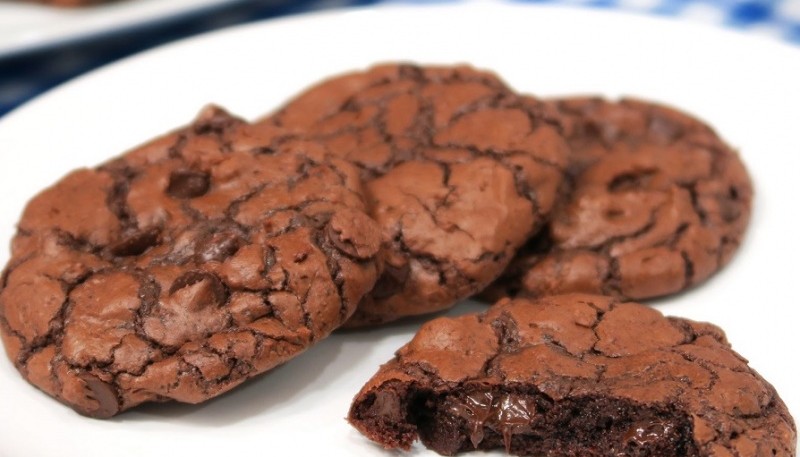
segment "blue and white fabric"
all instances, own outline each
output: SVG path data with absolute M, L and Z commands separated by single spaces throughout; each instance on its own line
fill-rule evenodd
M 127 56 L 168 42 L 233 25 L 283 16 L 336 8 L 391 3 L 437 3 L 437 1 L 411 0 L 341 0 L 263 1 L 254 0 L 234 3 L 229 7 L 214 10 L 212 14 L 186 16 L 143 26 L 117 34 L 110 33 L 77 42 L 53 46 L 7 57 L 0 57 L 0 117 L 44 91 L 93 69 Z M 765 35 L 800 47 L 800 0 L 495 0 L 508 2 L 565 5 L 591 8 L 616 9 L 654 15 L 668 16 L 683 20 L 709 23 L 754 34 Z

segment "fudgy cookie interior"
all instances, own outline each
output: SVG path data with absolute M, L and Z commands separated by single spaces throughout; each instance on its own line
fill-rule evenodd
M 429 448 L 443 455 L 453 455 L 459 452 L 505 448 L 506 452 L 517 455 L 592 456 L 612 456 L 619 455 L 639 457 L 699 456 L 692 438 L 692 422 L 688 415 L 673 407 L 645 406 L 626 399 L 596 396 L 575 396 L 555 401 L 532 387 L 523 385 L 501 386 L 463 385 L 436 393 L 428 389 L 416 389 L 398 384 L 395 388 L 384 388 L 365 398 L 355 409 L 355 418 L 368 424 L 369 428 L 400 447 L 408 447 L 417 436 Z

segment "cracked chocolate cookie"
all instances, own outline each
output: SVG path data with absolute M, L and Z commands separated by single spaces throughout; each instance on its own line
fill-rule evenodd
M 173 400 L 198 404 L 292 358 L 345 322 L 378 277 L 379 227 L 367 216 L 357 169 L 341 159 L 328 158 L 322 145 L 284 137 L 279 130 L 258 129 L 211 106 L 190 126 L 160 138 L 93 169 L 78 169 L 35 197 L 24 210 L 0 286 L 0 330 L 7 353 L 21 374 L 37 387 L 85 415 L 106 418 L 144 402 Z
M 650 307 L 602 296 L 574 294 L 538 299 L 503 299 L 485 313 L 429 321 L 363 388 L 354 399 L 348 419 L 361 432 L 384 447 L 408 449 L 417 437 L 428 447 L 444 455 L 478 449 L 504 448 L 510 453 L 522 455 L 678 457 L 712 456 L 765 457 L 795 457 L 796 427 L 786 407 L 772 386 L 747 365 L 747 361 L 732 350 L 722 331 L 715 325 L 665 316 Z
M 567 139 L 572 149 L 568 178 L 572 193 L 554 210 L 549 224 L 520 251 L 507 270 L 482 296 L 490 301 L 509 295 L 538 296 L 571 292 L 598 293 L 631 299 L 647 299 L 677 292 L 704 281 L 728 262 L 741 241 L 750 216 L 753 189 L 745 168 L 737 154 L 718 137 L 712 129 L 695 118 L 667 107 L 636 100 L 612 102 L 597 98 L 578 98 L 551 101 L 560 114 Z
M 349 326 L 369 325 L 444 309 L 485 287 L 501 273 L 519 247 L 540 228 L 553 205 L 562 182 L 567 151 L 565 142 L 539 101 L 518 97 L 493 74 L 466 67 L 424 67 L 412 65 L 386 65 L 329 79 L 304 92 L 261 124 L 299 130 L 306 137 L 323 142 L 333 153 L 360 166 L 373 216 L 382 228 L 384 271 L 372 293 L 360 305 Z

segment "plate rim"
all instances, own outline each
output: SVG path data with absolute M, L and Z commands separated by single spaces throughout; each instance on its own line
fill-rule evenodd
M 237 26 L 192 37 L 163 45 L 131 56 L 88 73 L 41 95 L 31 102 L 22 106 L 20 110 L 15 110 L 5 117 L 0 119 L 0 136 L 19 119 L 26 120 L 29 116 L 29 112 L 33 113 L 40 112 L 51 97 L 58 97 L 60 93 L 72 90 L 75 85 L 91 83 L 92 78 L 106 78 L 108 74 L 115 74 L 119 67 L 127 67 L 138 59 L 150 59 L 155 54 L 161 55 L 173 52 L 178 52 L 186 46 L 191 46 L 198 40 L 211 40 L 223 34 L 235 34 L 242 33 L 241 29 L 263 27 L 265 22 L 272 24 L 278 21 L 290 21 L 305 20 L 323 15 L 353 14 L 353 10 L 348 11 L 328 11 L 264 21 Z M 682 24 L 692 27 L 697 26 L 714 34 L 727 33 L 724 29 L 688 23 L 669 21 L 672 27 Z M 616 11 L 593 10 L 585 9 L 587 15 L 596 15 L 602 11 L 602 15 L 611 14 L 616 15 L 625 13 Z M 648 16 L 636 15 L 643 20 L 662 20 Z M 734 34 L 748 40 L 753 40 L 758 37 L 743 36 Z M 774 48 L 777 43 L 770 41 L 764 41 Z M 43 402 L 53 402 L 48 398 L 43 398 Z M 793 53 L 798 52 L 795 48 L 789 47 Z M 760 371 L 765 368 L 757 367 Z M 116 422 L 115 426 L 122 426 Z M 762 205 L 761 211 L 765 210 Z M 374 7 L 369 9 L 375 11 Z M 8 365 L 7 361 L 2 363 Z M 71 410 L 66 412 L 71 414 Z M 56 416 L 60 415 L 57 411 Z

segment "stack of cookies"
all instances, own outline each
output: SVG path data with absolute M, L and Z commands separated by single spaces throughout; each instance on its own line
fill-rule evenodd
M 32 199 L 24 211 L 0 285 L 0 332 L 8 355 L 27 381 L 86 416 L 106 418 L 145 402 L 203 402 L 283 363 L 340 328 L 367 328 L 443 310 L 472 295 L 487 301 L 486 313 L 431 320 L 355 396 L 348 419 L 361 432 L 384 447 L 408 449 L 416 439 L 444 456 L 475 449 L 502 448 L 521 455 L 652 456 L 795 456 L 796 425 L 773 387 L 747 365 L 716 326 L 665 316 L 637 302 L 678 292 L 702 282 L 730 261 L 748 225 L 753 189 L 741 159 L 704 123 L 674 109 L 642 101 L 583 98 L 544 100 L 514 92 L 492 73 L 467 67 L 424 67 L 408 64 L 390 64 L 325 80 L 254 124 L 214 107 L 205 108 L 194 122 L 92 169 L 76 170 Z

